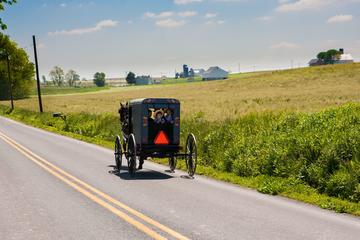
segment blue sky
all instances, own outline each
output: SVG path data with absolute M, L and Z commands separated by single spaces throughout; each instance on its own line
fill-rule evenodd
M 137 74 L 150 74 L 154 76 L 165 74 L 171 76 L 185 63 L 195 68 L 206 68 L 216 65 L 233 72 L 242 71 L 289 68 L 291 64 L 295 67 L 304 66 L 317 52 L 331 48 L 345 48 L 357 61 L 360 57 L 360 0 L 145 0 L 60 0 L 19 0 L 17 4 L 7 8 L 0 16 L 10 28 L 4 32 L 18 42 L 20 47 L 24 47 L 32 59 L 31 37 L 36 34 L 39 47 L 39 57 L 41 74 L 47 76 L 52 67 L 56 65 L 61 66 L 65 70 L 74 69 L 83 77 L 90 78 L 97 71 L 103 71 L 110 77 L 122 77 L 129 69 Z

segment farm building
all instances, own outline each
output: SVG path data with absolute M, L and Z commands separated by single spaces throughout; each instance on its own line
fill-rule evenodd
M 313 59 L 309 62 L 309 66 L 317 66 L 324 65 L 324 61 L 321 59 Z
M 135 84 L 138 85 L 147 85 L 154 84 L 154 80 L 149 76 L 137 76 L 135 80 Z
M 107 85 L 113 87 L 119 87 L 126 86 L 128 85 L 125 78 L 106 78 L 105 80 Z
M 335 61 L 335 64 L 342 64 L 353 63 L 354 61 L 354 60 L 351 54 L 345 53 L 344 54 L 344 49 L 341 49 L 339 50 L 341 54 L 338 60 Z
M 228 77 L 228 72 L 224 70 L 217 66 L 213 67 L 210 67 L 207 71 L 203 72 L 201 76 L 204 81 L 210 80 L 227 79 Z

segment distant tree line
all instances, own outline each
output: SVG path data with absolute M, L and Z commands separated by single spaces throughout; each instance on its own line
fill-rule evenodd
M 71 69 L 65 74 L 64 70 L 60 67 L 59 66 L 55 66 L 50 72 L 49 75 L 51 80 L 54 85 L 60 87 L 65 85 L 66 84 L 71 87 L 74 87 L 79 80 L 80 82 L 80 76 L 76 71 Z M 43 76 L 42 79 L 45 83 L 46 82 L 46 78 L 47 77 Z
M 76 87 L 78 82 L 80 81 L 80 76 L 76 71 L 71 69 L 65 74 L 64 70 L 60 67 L 59 66 L 55 66 L 50 72 L 49 74 L 51 81 L 52 82 L 54 86 L 61 87 L 66 85 L 72 87 Z M 105 73 L 101 72 L 96 72 L 93 78 L 93 82 L 96 86 L 101 87 L 105 86 Z M 45 76 L 41 76 L 44 83 L 47 83 L 47 80 Z

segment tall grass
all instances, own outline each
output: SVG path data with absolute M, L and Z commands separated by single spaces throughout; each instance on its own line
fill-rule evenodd
M 215 122 L 205 120 L 204 114 L 200 113 L 181 122 L 181 135 L 183 144 L 188 133 L 193 132 L 197 137 L 199 144 L 200 165 L 214 169 L 220 172 L 228 172 L 243 177 L 261 177 L 263 181 L 258 188 L 260 192 L 275 194 L 283 191 L 284 182 L 291 182 L 302 183 L 330 196 L 355 202 L 360 202 L 360 104 L 349 104 L 311 114 L 284 112 L 277 113 L 269 112 L 247 115 L 234 119 Z M 62 131 L 68 132 L 95 139 L 111 142 L 120 131 L 118 117 L 110 114 L 97 115 L 86 113 L 68 114 L 66 122 L 53 118 L 51 114 L 47 113 L 41 115 L 28 110 L 18 109 L 11 113 L 6 113 L 6 108 L 0 105 L 0 113 L 23 121 L 36 126 L 53 128 Z M 279 178 L 281 181 L 272 181 Z

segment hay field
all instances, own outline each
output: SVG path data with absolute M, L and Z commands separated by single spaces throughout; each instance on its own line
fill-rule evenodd
M 289 110 L 293 111 L 312 112 L 327 107 L 340 105 L 350 102 L 360 102 L 360 62 L 355 64 L 326 66 L 289 70 L 230 75 L 230 79 L 222 81 L 202 82 L 134 87 L 113 88 L 109 90 L 99 92 L 65 95 L 43 96 L 44 109 L 48 112 L 61 111 L 66 113 L 79 112 L 101 113 L 108 112 L 117 114 L 119 102 L 134 98 L 161 97 L 168 97 L 180 99 L 182 103 L 182 113 L 185 118 L 200 114 L 209 120 L 214 121 L 237 117 L 252 112 Z M 33 98 L 16 101 L 15 106 L 33 110 L 37 110 L 37 98 Z M 0 103 L 8 105 L 7 101 Z

